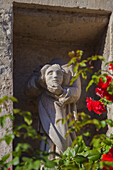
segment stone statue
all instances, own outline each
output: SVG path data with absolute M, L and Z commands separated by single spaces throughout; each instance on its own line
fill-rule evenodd
M 38 99 L 38 112 L 39 118 L 38 127 L 38 131 L 42 134 L 47 136 L 47 140 L 48 144 L 43 141 L 41 143 L 40 149 L 42 150 L 51 151 L 55 151 L 60 154 L 64 152 L 67 148 L 69 146 L 71 146 L 73 140 L 75 139 L 76 135 L 75 133 L 70 134 L 66 139 L 65 135 L 68 129 L 68 125 L 66 121 L 66 123 L 62 125 L 62 120 L 57 123 L 56 123 L 58 119 L 66 118 L 67 114 L 74 113 L 74 119 L 76 119 L 77 110 L 76 107 L 76 103 L 80 96 L 81 92 L 81 85 L 80 78 L 79 78 L 70 86 L 69 84 L 74 74 L 73 69 L 73 65 L 67 67 L 67 64 L 62 65 L 56 64 L 46 64 L 41 68 L 36 69 L 34 73 L 29 80 L 27 86 L 26 90 L 26 94 L 29 96 L 39 96 Z

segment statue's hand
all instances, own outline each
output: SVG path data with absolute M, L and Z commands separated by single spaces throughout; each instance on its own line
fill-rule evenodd
M 62 94 L 63 90 L 63 88 L 59 85 L 58 84 L 56 85 L 52 84 L 54 85 L 49 85 L 47 88 L 49 92 L 53 93 L 54 95 L 58 95 L 58 96 Z
M 70 100 L 70 94 L 71 96 L 70 91 L 69 89 L 65 90 L 67 89 L 63 89 L 63 93 L 59 96 L 59 101 L 62 105 L 68 103 L 69 98 Z

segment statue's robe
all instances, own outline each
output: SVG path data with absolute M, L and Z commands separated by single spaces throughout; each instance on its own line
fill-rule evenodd
M 62 86 L 64 90 L 63 94 L 59 96 L 54 95 L 49 92 L 45 89 L 42 90 L 40 86 L 38 85 L 37 81 L 39 77 L 38 78 L 39 75 L 35 73 L 28 82 L 26 92 L 27 95 L 36 94 L 34 95 L 41 93 L 41 94 L 38 101 L 38 111 L 39 119 L 38 126 L 38 130 L 41 134 L 45 134 L 47 137 L 48 144 L 43 141 L 41 142 L 41 146 L 39 147 L 43 150 L 50 151 L 56 151 L 60 153 L 64 152 L 68 146 L 71 146 L 72 142 L 75 139 L 76 135 L 74 131 L 71 135 L 70 133 L 65 139 L 65 135 L 68 129 L 68 124 L 67 120 L 66 123 L 62 125 L 62 121 L 56 122 L 60 119 L 66 119 L 67 115 L 71 113 L 73 113 L 73 118 L 76 119 L 77 114 L 76 103 L 80 96 L 81 92 L 81 87 L 80 78 L 77 79 L 73 84 L 74 85 L 69 86 L 70 80 L 71 80 L 73 75 L 74 75 L 73 70 L 73 66 L 67 67 L 67 64 L 62 66 L 62 67 L 65 71 L 64 81 L 63 82 Z

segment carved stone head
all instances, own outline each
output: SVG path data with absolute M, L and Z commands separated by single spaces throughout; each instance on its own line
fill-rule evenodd
M 62 86 L 61 88 L 63 81 L 64 71 L 59 64 L 55 64 L 51 65 L 45 65 L 41 70 L 42 80 L 44 80 L 45 85 L 46 83 L 46 89 L 47 87 L 48 91 L 54 94 L 59 95 L 62 91 Z
M 72 73 L 70 71 L 70 67 L 67 67 L 67 64 L 60 66 L 59 64 L 55 64 L 49 65 L 51 64 L 47 64 L 43 66 L 40 71 L 41 77 L 40 77 L 41 79 L 40 84 L 41 82 L 41 86 L 45 88 L 46 87 L 47 89 L 50 85 L 51 87 L 54 86 L 52 87 L 63 86 L 61 87 L 69 86 L 70 81 Z
M 53 65 L 52 65 L 46 70 L 45 75 L 45 81 L 47 86 L 53 85 L 54 86 L 62 85 L 63 81 L 63 72 L 60 66 L 61 65 L 55 64 Z

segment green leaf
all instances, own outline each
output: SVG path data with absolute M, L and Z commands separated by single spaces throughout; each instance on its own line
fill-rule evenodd
M 74 160 L 78 163 L 80 163 L 87 162 L 87 158 L 81 155 L 78 155 L 74 157 Z
M 79 74 L 77 74 L 71 79 L 70 84 L 71 85 L 72 85 L 76 79 L 81 75 Z
M 19 163 L 19 157 L 15 157 L 11 162 L 14 166 L 18 165 Z
M 106 123 L 112 127 L 113 127 L 113 121 L 110 119 L 106 119 Z
M 22 111 L 21 113 L 20 111 L 20 115 L 24 115 L 22 116 L 26 115 L 31 116 L 31 112 L 26 111 Z
M 13 109 L 13 113 L 16 114 L 20 112 L 20 109 Z
M 73 51 L 72 51 L 68 53 L 69 57 L 71 57 L 71 58 L 75 56 L 75 52 Z
M 63 126 L 66 122 L 65 118 L 63 118 L 62 120 L 62 124 Z
M 40 162 L 41 161 L 37 160 L 33 162 L 33 168 L 38 170 L 40 167 Z
M 33 124 L 32 123 L 32 120 L 30 116 L 24 116 L 24 121 L 29 125 Z
M 94 161 L 98 160 L 99 159 L 101 155 L 99 151 L 96 149 L 88 151 L 87 150 L 88 155 L 87 156 L 89 160 Z
M 82 140 L 83 142 L 83 138 L 80 134 L 80 136 L 78 136 L 73 140 L 72 147 L 75 145 L 75 150 L 76 148 L 77 147 L 78 149 L 77 145 L 80 144 L 81 144 Z
M 68 63 L 68 68 L 73 62 L 71 59 Z
M 70 121 L 68 125 L 68 127 L 71 127 L 75 122 L 75 120 L 71 121 Z
M 6 135 L 4 138 L 4 139 L 8 145 L 11 143 L 14 138 L 14 135 L 12 134 L 8 134 L 10 135 Z
M 78 152 L 79 146 L 77 143 L 74 148 L 76 153 Z
M 81 72 L 83 78 L 86 79 L 87 79 L 87 74 L 84 70 L 83 72 Z
M 101 127 L 103 127 L 103 129 L 106 125 L 106 121 L 102 120 L 104 121 L 99 122 L 101 123 Z
M 55 163 L 51 160 L 46 160 L 46 164 L 45 162 L 46 167 L 50 168 L 54 168 L 55 167 Z
M 98 59 L 98 55 L 94 55 L 96 56 L 92 56 L 91 59 L 93 60 L 97 60 Z
M 100 138 L 98 139 L 93 138 L 93 139 L 90 144 L 94 146 L 92 147 L 98 148 L 102 140 Z
M 79 63 L 80 65 L 80 66 L 84 67 L 88 66 L 83 62 Z
M 31 146 L 27 143 L 18 143 L 15 149 L 16 152 L 23 151 L 27 151 L 30 147 Z
M 84 136 L 91 136 L 90 132 L 85 132 L 87 133 L 83 133 Z
M 107 78 L 108 77 L 104 76 L 103 75 L 102 80 L 105 84 L 107 80 Z
M 2 116 L 0 118 L 0 124 L 2 128 L 5 126 L 6 122 L 6 115 Z
M 78 153 L 80 153 L 84 151 L 86 146 L 85 147 L 85 143 L 81 142 L 83 143 L 80 143 L 78 150 Z
M 103 164 L 109 167 L 109 166 L 113 167 L 113 162 L 107 161 L 103 161 Z
M 103 61 L 105 61 L 105 58 L 102 56 L 98 55 L 98 58 Z
M 113 134 L 110 134 L 110 138 L 113 139 Z
M 7 154 L 3 156 L 1 161 L 4 162 L 10 157 L 10 154 Z
M 78 71 L 79 64 L 77 63 L 75 66 L 73 71 L 75 72 L 73 73 L 77 73 Z
M 112 143 L 110 138 L 107 138 L 103 140 L 104 143 L 108 145 L 111 145 Z
M 91 80 L 86 88 L 86 92 L 87 92 L 89 88 L 94 82 L 94 80 Z
M 8 96 L 4 96 L 4 97 L 0 99 L 0 105 L 5 101 L 9 100 L 8 99 Z
M 27 157 L 23 157 L 22 160 L 25 162 L 32 162 L 32 159 Z
M 91 170 L 91 163 L 84 163 L 84 164 L 85 169 L 83 170 Z M 81 170 L 82 170 L 82 169 L 81 168 Z
M 81 58 L 82 54 L 83 56 L 83 51 L 82 50 L 78 50 L 76 51 L 77 57 Z
M 110 62 L 106 62 L 108 63 L 105 63 L 105 66 L 109 64 L 110 64 Z
M 14 97 L 9 97 L 9 99 L 13 102 L 18 102 L 18 100 Z
M 93 119 L 92 122 L 99 130 L 101 127 L 100 121 L 96 119 Z
M 68 147 L 66 150 L 66 151 L 63 152 L 63 155 L 67 155 L 67 157 L 70 153 L 70 149 L 72 148 Z
M 63 120 L 61 119 L 59 119 L 55 122 L 57 123 Z

